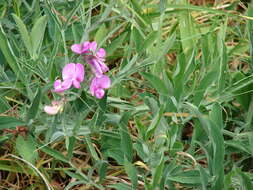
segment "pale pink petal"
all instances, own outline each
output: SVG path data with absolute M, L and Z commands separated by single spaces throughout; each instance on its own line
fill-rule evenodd
M 71 46 L 71 50 L 75 53 L 80 54 L 82 54 L 83 50 L 82 49 L 82 45 L 78 44 L 74 44 Z
M 106 51 L 102 48 L 101 48 L 97 51 L 96 56 L 97 56 L 101 58 L 105 57 L 106 55 Z
M 44 106 L 44 110 L 47 114 L 52 115 L 54 115 L 58 113 L 59 109 L 59 107 L 57 106 Z
M 90 50 L 94 52 L 95 52 L 97 48 L 97 44 L 94 40 L 93 42 L 90 42 L 89 47 Z
M 54 106 L 57 106 L 61 104 L 63 102 L 55 100 L 50 103 Z
M 75 70 L 76 74 L 76 80 L 80 82 L 82 82 L 84 79 L 84 73 L 85 75 L 84 66 L 82 64 L 78 63 L 76 65 L 76 72 Z
M 74 87 L 79 89 L 81 86 L 79 81 L 75 80 L 73 82 Z
M 62 72 L 62 76 L 63 80 L 69 79 L 73 79 L 75 75 L 75 71 L 76 65 L 74 63 L 70 63 L 68 64 L 63 68 Z
M 98 99 L 102 99 L 105 93 L 106 92 L 102 89 L 98 89 L 95 91 L 95 95 Z

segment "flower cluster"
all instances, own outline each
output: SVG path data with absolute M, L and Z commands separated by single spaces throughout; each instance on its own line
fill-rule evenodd
M 99 99 L 103 98 L 105 94 L 105 89 L 109 88 L 111 84 L 110 78 L 104 74 L 110 69 L 106 66 L 105 61 L 106 51 L 102 48 L 97 49 L 97 44 L 95 41 L 91 42 L 87 41 L 80 44 L 75 44 L 71 46 L 71 50 L 75 53 L 83 56 L 85 61 L 91 66 L 91 70 L 95 76 L 91 80 L 90 87 L 90 91 L 91 95 Z M 69 63 L 63 68 L 62 73 L 62 80 L 59 79 L 54 82 L 54 87 L 53 91 L 61 94 L 65 91 L 71 88 L 72 86 L 77 89 L 81 88 L 81 83 L 84 81 L 85 71 L 84 65 L 80 63 Z M 55 115 L 56 114 L 63 109 L 64 101 L 53 101 L 51 106 L 45 106 L 44 109 L 45 112 L 51 115 Z

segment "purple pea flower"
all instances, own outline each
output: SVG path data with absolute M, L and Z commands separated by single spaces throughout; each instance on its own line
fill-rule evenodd
M 73 63 L 69 63 L 64 67 L 62 71 L 62 75 L 63 81 L 59 80 L 56 80 L 54 83 L 54 92 L 62 92 L 69 89 L 72 85 L 76 88 L 80 88 L 81 87 L 80 83 L 84 80 L 84 67 L 82 64 L 78 63 L 77 64 Z
M 93 73 L 97 76 L 95 77 L 102 77 L 103 73 L 107 72 L 109 69 L 104 62 L 105 60 L 106 52 L 103 48 L 99 48 L 97 51 L 97 44 L 95 41 L 91 42 L 85 41 L 87 42 L 85 42 L 81 44 L 75 44 L 71 46 L 71 50 L 75 53 L 82 55 L 84 54 L 84 57 L 88 64 L 90 64 L 92 68 Z
M 100 76 L 102 77 L 97 77 L 97 76 L 92 79 L 90 87 L 90 91 L 92 95 L 93 96 L 94 96 L 99 99 L 103 98 L 103 97 L 105 93 L 104 89 L 106 89 L 110 87 L 111 83 L 111 81 L 109 77 L 105 75 Z

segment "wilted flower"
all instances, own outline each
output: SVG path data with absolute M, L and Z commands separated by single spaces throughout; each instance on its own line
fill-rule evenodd
M 91 42 L 88 42 L 88 41 L 81 44 L 75 44 L 71 46 L 72 51 L 75 53 L 82 55 L 84 55 L 84 57 L 88 64 L 90 64 L 92 68 L 92 70 L 96 76 L 97 77 L 101 77 L 103 74 L 104 73 L 108 71 L 109 69 L 104 62 L 105 60 L 106 52 L 103 48 L 99 48 L 97 51 L 97 44 L 95 41 Z
M 44 110 L 47 114 L 51 115 L 55 115 L 59 112 L 62 112 L 64 104 L 64 99 L 63 99 L 59 101 L 52 101 L 51 106 L 46 105 L 45 107 L 44 105 Z
M 75 88 L 79 88 L 81 87 L 80 83 L 84 80 L 84 67 L 82 64 L 78 63 L 77 64 L 73 63 L 69 63 L 64 67 L 62 71 L 62 75 L 63 81 L 59 80 L 56 80 L 54 83 L 54 91 L 57 92 L 62 92 L 68 89 L 73 85 Z
M 91 82 L 90 89 L 91 94 L 99 99 L 103 98 L 103 97 L 105 93 L 104 89 L 106 89 L 110 87 L 111 83 L 110 78 L 108 76 L 104 75 L 100 76 L 102 77 L 94 77 Z

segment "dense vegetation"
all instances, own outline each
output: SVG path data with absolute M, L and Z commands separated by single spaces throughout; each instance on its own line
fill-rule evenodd
M 158 189 L 252 190 L 253 148 L 253 132 L 252 128 L 253 110 L 253 38 L 252 34 L 253 12 L 253 2 L 240 0 L 75 0 L 5 0 L 0 2 L 0 185 L 0 189 L 53 189 L 57 190 L 66 189 L 116 189 L 120 190 L 137 189 L 153 190 Z M 88 41 L 98 43 L 96 48 L 93 43 L 81 44 Z M 94 60 L 100 65 L 95 65 Z

